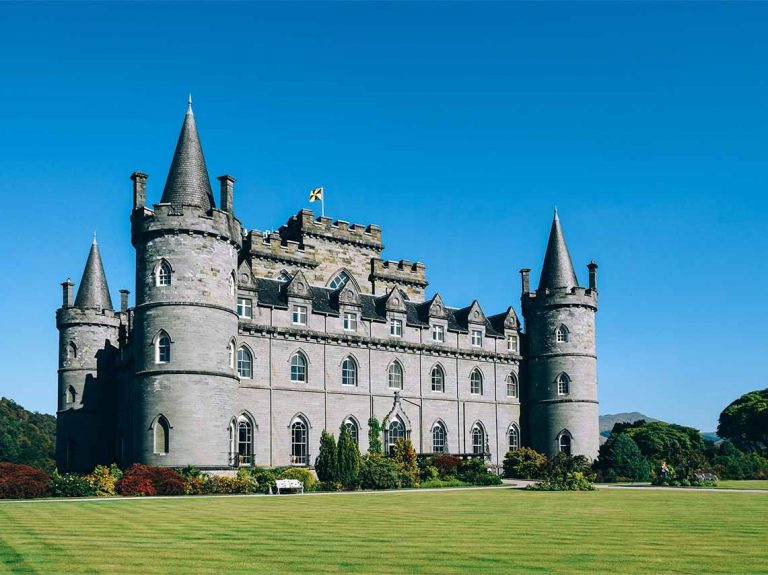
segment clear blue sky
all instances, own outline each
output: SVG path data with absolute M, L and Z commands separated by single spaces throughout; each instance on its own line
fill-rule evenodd
M 555 204 L 582 283 L 591 257 L 600 264 L 599 365 L 601 413 L 636 410 L 711 431 L 722 408 L 745 391 L 768 386 L 764 362 L 768 340 L 765 192 L 768 187 L 768 4 L 680 3 L 396 4 L 2 4 L 0 17 L 0 161 L 3 280 L 0 284 L 0 392 L 35 410 L 56 411 L 56 309 L 60 304 L 60 283 L 69 276 L 79 282 L 93 231 L 97 230 L 114 303 L 121 287 L 133 288 L 134 253 L 130 243 L 131 171 L 149 172 L 149 202 L 159 201 L 190 90 L 211 177 L 231 172 L 237 179 L 235 209 L 247 228 L 275 228 L 307 204 L 308 189 L 326 186 L 328 216 L 383 226 L 386 258 L 425 261 L 432 294 L 437 289 L 449 305 L 464 306 L 476 297 L 489 314 L 520 303 L 519 267 L 532 267 L 536 282 Z

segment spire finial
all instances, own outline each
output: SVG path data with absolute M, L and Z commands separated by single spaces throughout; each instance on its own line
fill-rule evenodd
M 554 209 L 554 219 L 559 220 L 557 204 L 556 206 L 555 204 Z
M 95 245 L 97 245 L 97 242 L 96 231 L 94 231 L 93 234 L 92 244 Z
M 191 91 L 188 96 L 188 112 L 192 112 L 192 98 Z

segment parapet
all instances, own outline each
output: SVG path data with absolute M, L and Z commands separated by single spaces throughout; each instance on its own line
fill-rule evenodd
M 99 325 L 111 327 L 117 329 L 121 323 L 121 318 L 120 313 L 112 310 L 96 309 L 82 309 L 75 307 L 61 307 L 56 312 L 57 329 L 75 325 Z
M 247 252 L 253 257 L 278 261 L 301 266 L 316 267 L 318 264 L 315 253 L 315 247 L 311 245 L 304 245 L 298 241 L 285 239 L 277 232 L 264 232 L 257 230 L 251 230 L 247 236 L 246 243 Z
M 522 304 L 524 309 L 538 306 L 543 307 L 572 306 L 583 306 L 591 308 L 596 311 L 597 307 L 598 295 L 597 290 L 591 288 L 575 287 L 568 288 L 544 289 L 533 292 L 527 292 L 522 295 Z
M 131 216 L 132 226 L 132 241 L 135 246 L 140 236 L 149 235 L 166 234 L 170 231 L 177 233 L 203 234 L 227 239 L 239 249 L 242 245 L 241 226 L 239 221 L 230 213 L 214 208 L 207 212 L 193 206 L 175 207 L 168 203 L 154 204 L 154 211 L 146 208 L 134 210 Z
M 377 260 L 371 259 L 372 266 L 371 273 L 372 279 L 377 280 L 382 280 L 396 284 L 414 285 L 424 288 L 428 285 L 424 264 L 420 262 L 411 263 L 409 260 L 401 260 L 397 261 L 389 260 Z
M 312 236 L 334 241 L 368 247 L 378 251 L 384 250 L 381 241 L 381 229 L 378 225 L 372 224 L 366 226 L 359 224 L 354 224 L 341 220 L 334 221 L 327 217 L 315 217 L 314 212 L 308 209 L 303 209 L 296 215 L 291 217 L 285 225 L 281 226 L 278 232 L 283 240 L 296 241 L 303 245 L 305 236 Z

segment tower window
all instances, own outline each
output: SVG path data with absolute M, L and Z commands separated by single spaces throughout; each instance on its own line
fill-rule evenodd
M 357 314 L 350 312 L 345 312 L 343 318 L 343 329 L 346 331 L 357 331 Z
M 558 395 L 568 395 L 570 392 L 570 379 L 568 375 L 562 372 L 557 379 L 557 385 Z
M 240 318 L 251 319 L 252 317 L 252 300 L 248 298 L 238 298 L 237 307 L 237 314 Z
M 234 369 L 235 365 L 235 350 L 236 346 L 234 340 L 231 340 L 227 347 L 228 357 L 228 364 L 230 368 Z
M 73 386 L 69 385 L 65 392 L 65 404 L 69 406 L 73 405 L 76 400 L 76 392 Z
M 398 361 L 394 361 L 389 367 L 388 372 L 388 384 L 389 388 L 403 390 L 403 371 L 402 367 Z
M 242 346 L 237 350 L 237 365 L 238 375 L 242 378 L 252 378 L 252 365 L 253 361 L 251 352 L 246 347 Z
M 167 286 L 171 284 L 171 267 L 166 261 L 162 261 L 160 265 L 157 270 L 156 279 L 156 286 Z
M 154 454 L 163 455 L 169 453 L 169 435 L 170 427 L 166 418 L 161 414 L 156 420 L 153 427 L 154 437 Z
M 482 395 L 483 391 L 483 378 L 481 372 L 476 368 L 470 373 L 470 393 L 474 395 Z
M 432 429 L 432 453 L 442 453 L 445 451 L 446 435 L 446 430 L 442 422 L 436 422 Z
M 67 359 L 75 359 L 77 356 L 77 348 L 75 343 L 70 341 L 67 347 Z
M 445 330 L 444 326 L 440 325 L 432 325 L 432 341 L 442 343 L 445 341 Z
M 481 347 L 482 345 L 482 331 L 478 330 L 472 330 L 471 335 L 471 345 L 475 347 Z
M 156 350 L 156 363 L 161 364 L 170 362 L 171 354 L 171 340 L 167 334 L 163 334 L 157 339 Z
M 295 305 L 292 312 L 292 323 L 296 325 L 306 325 L 307 321 L 307 306 Z
M 560 435 L 558 441 L 558 447 L 559 451 L 567 455 L 571 456 L 572 444 L 572 439 L 569 432 L 563 431 Z
M 569 330 L 565 325 L 561 324 L 556 331 L 556 342 L 569 342 Z
M 443 369 L 437 364 L 431 371 L 431 390 L 434 392 L 438 392 L 443 393 L 445 390 L 445 375 Z
M 296 383 L 307 383 L 307 361 L 305 357 L 301 352 L 296 352 L 291 358 L 291 382 Z
M 390 335 L 394 337 L 402 337 L 403 333 L 403 324 L 402 320 L 398 319 L 390 319 Z
M 514 373 L 510 373 L 507 377 L 506 382 L 506 393 L 508 397 L 518 397 L 519 393 L 518 379 Z
M 232 272 L 229 278 L 229 289 L 230 295 L 234 296 L 235 294 L 236 281 L 234 272 Z
M 352 357 L 346 357 L 342 363 L 342 385 L 351 386 L 357 386 L 357 365 L 355 361 Z

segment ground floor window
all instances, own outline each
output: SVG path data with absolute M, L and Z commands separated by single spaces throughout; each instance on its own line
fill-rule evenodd
M 348 417 L 344 422 L 345 427 L 349 432 L 352 439 L 356 445 L 359 445 L 359 428 L 357 422 L 352 417 Z
M 233 420 L 230 426 L 231 464 L 236 465 L 252 465 L 254 462 L 254 426 L 250 419 L 245 415 L 241 415 L 237 420 Z
M 308 446 L 308 427 L 305 421 L 298 417 L 291 425 L 291 465 L 307 465 L 309 461 Z
M 446 435 L 446 430 L 444 426 L 441 422 L 437 422 L 432 429 L 432 449 L 433 453 L 442 453 L 445 451 Z
M 472 429 L 471 435 L 472 437 L 472 453 L 479 455 L 485 454 L 485 445 L 486 441 L 485 432 L 483 428 L 480 424 L 475 424 Z
M 509 447 L 509 451 L 517 450 L 520 446 L 520 436 L 519 431 L 515 425 L 512 425 L 509 430 L 508 435 Z
M 559 451 L 566 454 L 570 456 L 571 452 L 572 438 L 568 432 L 562 432 L 559 438 L 558 445 Z
M 394 418 L 389 424 L 386 435 L 387 452 L 391 454 L 393 452 L 395 444 L 398 439 L 404 439 L 406 435 L 405 427 L 403 423 L 399 418 Z

